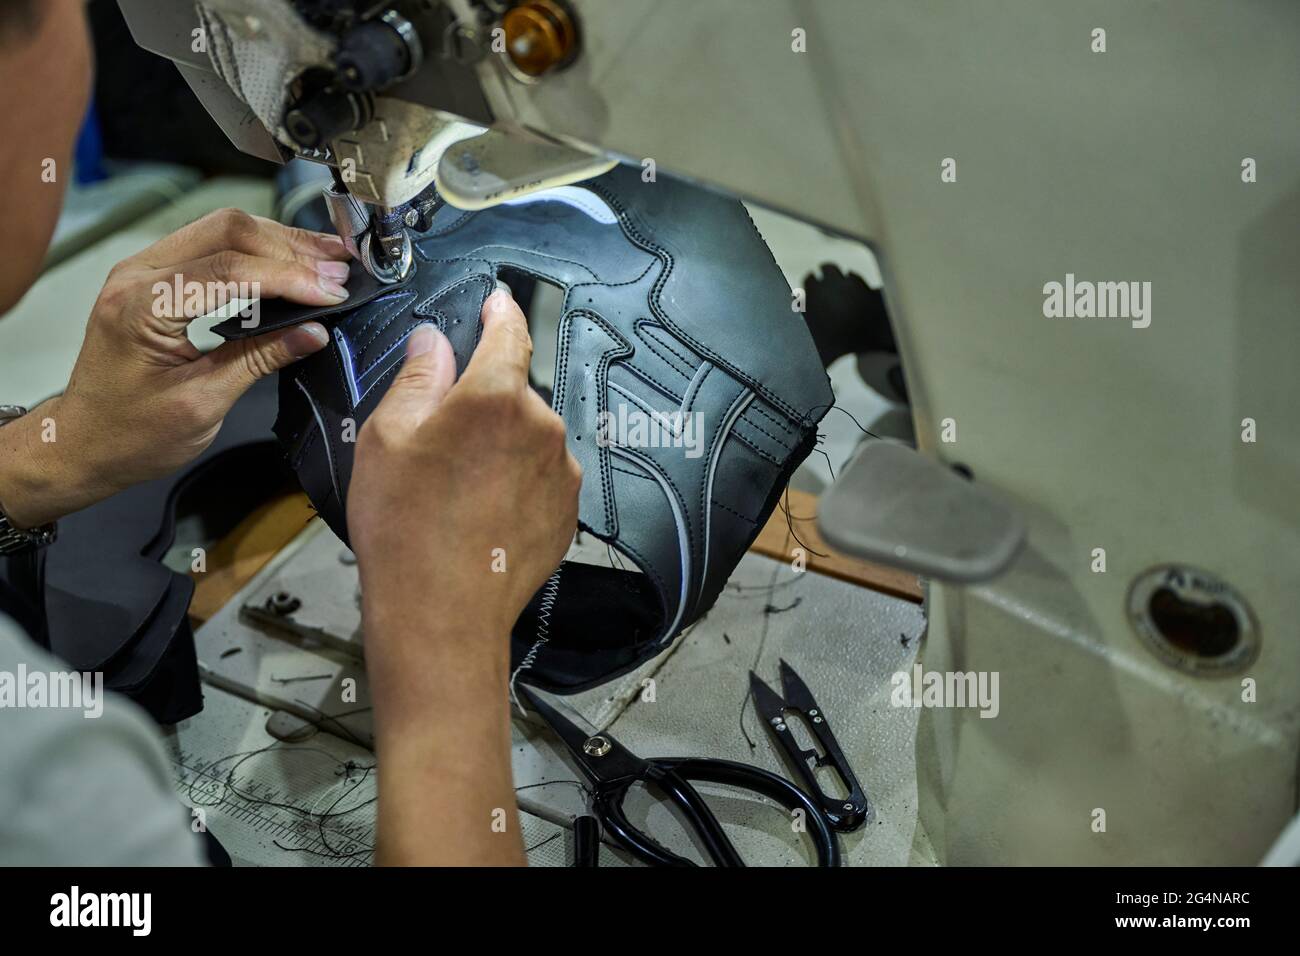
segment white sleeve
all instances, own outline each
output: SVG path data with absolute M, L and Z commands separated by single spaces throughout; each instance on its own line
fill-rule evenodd
M 101 715 L 87 716 L 86 707 L 18 706 L 16 695 L 29 693 L 18 678 L 66 672 L 66 666 L 30 641 L 9 618 L 0 615 L 0 780 L 0 865 L 68 866 L 203 865 L 205 856 L 198 836 L 191 831 L 188 813 L 173 791 L 168 764 L 155 725 L 131 701 L 113 694 L 103 694 Z

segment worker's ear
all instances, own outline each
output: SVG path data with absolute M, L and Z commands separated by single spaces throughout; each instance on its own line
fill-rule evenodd
M 0 0 L 0 117 L 5 125 L 0 140 L 0 179 L 5 185 L 5 229 L 0 246 L 5 268 L 0 269 L 0 316 L 18 301 L 38 275 L 59 214 L 66 185 L 73 176 L 73 147 L 89 101 L 92 59 L 82 0 Z

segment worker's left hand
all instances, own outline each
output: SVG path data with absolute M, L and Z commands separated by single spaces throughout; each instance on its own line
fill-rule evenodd
M 75 511 L 133 484 L 166 475 L 194 459 L 212 442 L 232 405 L 256 380 L 321 349 L 329 340 L 324 326 L 312 322 L 245 340 L 228 342 L 203 356 L 187 338 L 187 325 L 221 303 L 211 290 L 234 283 L 258 284 L 262 298 L 281 298 L 308 305 L 334 305 L 346 298 L 347 254 L 339 238 L 292 228 L 232 209 L 214 212 L 114 266 L 89 318 L 84 342 L 65 392 L 0 430 L 0 502 L 13 522 L 29 528 Z M 197 281 L 210 293 L 201 300 L 174 302 L 170 291 Z

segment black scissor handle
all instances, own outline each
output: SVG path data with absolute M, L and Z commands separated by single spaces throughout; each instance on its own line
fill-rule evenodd
M 679 774 L 650 760 L 647 764 L 644 780 L 658 788 L 682 811 L 712 862 L 719 867 L 739 867 L 745 866 L 714 815 L 698 792 Z M 638 857 L 656 866 L 695 866 L 694 862 L 671 852 L 629 822 L 623 810 L 623 801 L 629 788 L 637 779 L 628 779 L 613 787 L 597 794 L 596 804 L 606 829 L 616 841 Z
M 816 851 L 819 867 L 835 867 L 841 863 L 838 842 L 823 812 L 809 795 L 784 778 L 757 767 L 726 760 L 703 758 L 664 758 L 650 761 L 646 779 L 661 789 L 685 814 L 704 846 L 706 853 L 717 866 L 745 866 L 706 802 L 688 781 L 704 781 L 748 789 L 768 797 L 789 810 L 803 812 Z M 629 823 L 622 809 L 623 800 L 634 779 L 626 781 L 597 795 L 597 808 L 607 830 L 616 841 L 643 860 L 660 866 L 691 866 L 694 862 L 669 851 Z

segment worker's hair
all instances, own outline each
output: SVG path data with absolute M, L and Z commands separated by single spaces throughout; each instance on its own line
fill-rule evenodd
M 0 0 L 0 49 L 4 49 L 20 44 L 38 30 L 46 9 L 44 0 Z

